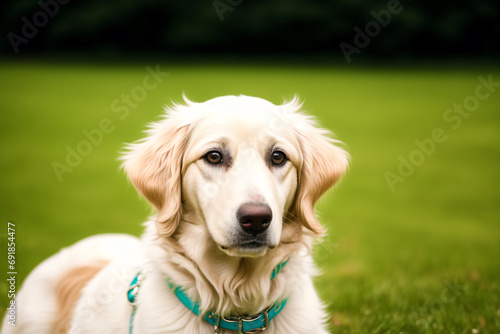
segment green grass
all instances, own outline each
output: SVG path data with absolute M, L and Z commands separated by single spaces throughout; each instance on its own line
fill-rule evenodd
M 171 99 L 179 101 L 183 91 L 195 102 L 226 94 L 243 94 L 259 96 L 276 103 L 297 93 L 305 100 L 305 107 L 347 144 L 352 155 L 352 166 L 341 184 L 319 204 L 319 212 L 330 233 L 314 252 L 323 274 L 315 280 L 321 295 L 328 305 L 333 333 L 474 333 L 500 333 L 500 189 L 500 86 L 454 131 L 443 119 L 444 111 L 474 94 L 479 75 L 500 81 L 500 71 L 489 71 L 482 68 L 462 70 L 344 69 L 336 67 L 203 65 L 162 64 L 161 69 L 171 74 L 122 120 L 111 109 L 111 102 L 140 84 L 147 73 L 142 65 L 68 65 L 4 62 L 0 65 L 0 134 L 1 144 L 0 185 L 0 213 L 2 245 L 2 276 L 7 270 L 5 245 L 8 220 L 16 223 L 18 286 L 35 265 L 61 248 L 89 235 L 105 232 L 141 233 L 141 224 L 150 211 L 119 170 L 118 153 L 124 143 L 139 139 L 145 124 L 155 119 Z M 96 128 L 103 117 L 111 119 L 115 127 L 72 172 L 63 175 L 63 182 L 59 182 L 52 168 L 53 161 L 64 163 L 67 145 L 73 148 L 84 139 L 82 131 Z M 399 155 L 407 159 L 417 147 L 414 141 L 429 138 L 434 128 L 442 128 L 448 137 L 413 173 L 391 191 L 384 175 L 387 171 L 397 173 Z M 0 294 L 2 308 L 8 303 L 6 281 L 2 278 Z M 448 288 L 450 282 L 462 286 L 457 289 Z

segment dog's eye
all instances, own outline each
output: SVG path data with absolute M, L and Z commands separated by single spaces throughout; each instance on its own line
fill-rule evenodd
M 202 158 L 206 159 L 204 160 L 211 164 L 219 164 L 223 162 L 223 156 L 221 152 L 217 151 L 211 151 L 207 153 L 206 153 L 204 157 Z
M 282 166 L 287 160 L 287 158 L 284 152 L 280 151 L 274 151 L 271 156 L 271 161 L 273 165 L 278 166 Z

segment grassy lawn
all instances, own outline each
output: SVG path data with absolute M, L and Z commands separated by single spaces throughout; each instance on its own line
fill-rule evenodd
M 118 153 L 124 143 L 139 139 L 145 124 L 155 119 L 170 100 L 180 101 L 183 91 L 195 102 L 226 94 L 242 94 L 259 96 L 276 103 L 297 93 L 305 100 L 305 107 L 347 144 L 352 157 L 352 165 L 342 184 L 319 204 L 319 213 L 329 232 L 314 254 L 324 274 L 315 280 L 322 297 L 328 305 L 333 333 L 500 333 L 500 87 L 481 88 L 482 100 L 473 98 L 481 77 L 500 82 L 500 71 L 482 68 L 462 70 L 344 69 L 335 67 L 199 65 L 161 64 L 160 69 L 170 74 L 144 96 L 137 95 L 148 72 L 146 65 L 68 65 L 4 62 L 0 64 L 0 214 L 2 246 L 0 300 L 2 310 L 7 306 L 6 261 L 7 221 L 16 223 L 17 287 L 35 265 L 61 248 L 89 235 L 106 232 L 124 232 L 138 235 L 149 208 L 119 170 Z M 65 164 L 67 149 L 75 149 L 86 138 L 82 132 L 97 129 L 104 118 L 113 123 L 100 143 L 86 149 L 90 152 L 59 180 L 53 168 L 53 161 Z M 112 103 L 133 91 L 137 97 L 127 108 L 129 114 L 113 112 Z M 468 102 L 469 115 L 448 114 L 446 109 Z M 431 139 L 435 131 L 439 132 L 438 140 Z

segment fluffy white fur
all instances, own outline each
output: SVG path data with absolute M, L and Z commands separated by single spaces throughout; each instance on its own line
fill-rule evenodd
M 146 276 L 137 297 L 138 308 L 134 321 L 134 333 L 178 333 L 182 334 L 213 333 L 213 327 L 187 309 L 167 287 L 166 278 L 183 287 L 193 300 L 199 300 L 202 312 L 210 311 L 227 316 L 259 313 L 278 300 L 287 297 L 288 301 L 283 311 L 273 320 L 265 333 L 326 333 L 325 312 L 311 281 L 314 270 L 310 253 L 313 238 L 323 231 L 315 216 L 314 207 L 318 198 L 341 177 L 347 167 L 347 155 L 312 118 L 300 112 L 301 104 L 295 99 L 280 106 L 258 98 L 243 96 L 226 96 L 199 103 L 189 102 L 167 109 L 165 117 L 150 126 L 145 139 L 128 146 L 123 158 L 123 166 L 134 186 L 158 211 L 146 224 L 146 230 L 141 239 L 122 235 L 101 235 L 88 238 L 60 252 L 42 263 L 29 275 L 17 297 L 17 327 L 3 324 L 3 333 L 53 333 L 59 309 L 55 290 L 61 277 L 72 268 L 105 260 L 110 262 L 86 284 L 80 295 L 67 331 L 72 334 L 95 333 L 127 333 L 132 309 L 127 301 L 126 292 L 133 277 L 142 270 Z M 263 203 L 271 208 L 273 216 L 270 226 L 262 235 L 259 246 L 247 247 L 243 243 L 245 236 L 236 218 L 236 212 L 243 203 Z M 214 149 L 222 151 L 225 161 L 215 167 L 203 159 L 204 153 Z M 269 156 L 276 148 L 285 153 L 288 159 L 283 166 L 274 166 L 269 161 Z M 287 258 L 288 262 L 274 280 L 270 280 L 272 269 Z M 221 333 L 235 333 L 222 328 Z

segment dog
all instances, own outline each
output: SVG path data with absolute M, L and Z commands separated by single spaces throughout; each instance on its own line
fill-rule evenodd
M 133 185 L 154 207 L 156 213 L 145 224 L 145 231 L 141 239 L 122 234 L 94 235 L 62 250 L 36 267 L 26 279 L 15 300 L 17 307 L 16 326 L 8 325 L 8 314 L 3 323 L 3 333 L 68 333 L 72 334 L 119 333 L 144 334 L 263 333 L 272 334 L 309 333 L 328 334 L 324 307 L 313 285 L 312 278 L 316 273 L 311 254 L 314 239 L 324 232 L 315 215 L 315 205 L 318 199 L 341 178 L 347 168 L 349 157 L 339 141 L 333 139 L 327 130 L 319 128 L 315 120 L 301 111 L 302 105 L 297 98 L 278 106 L 255 96 L 223 96 L 198 104 L 187 99 L 167 109 L 163 118 L 149 126 L 145 138 L 126 147 L 122 157 L 123 167 Z

